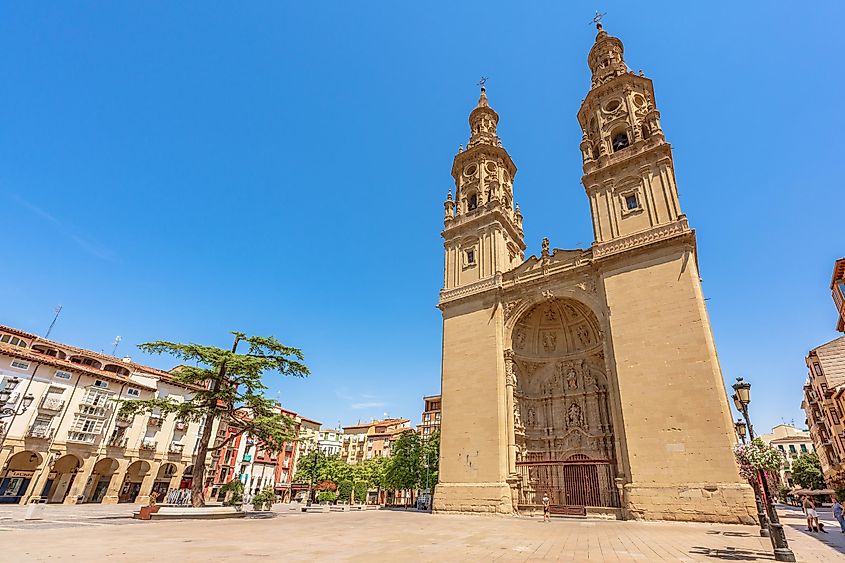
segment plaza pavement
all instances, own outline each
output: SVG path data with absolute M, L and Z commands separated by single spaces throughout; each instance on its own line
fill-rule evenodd
M 133 505 L 46 506 L 43 521 L 23 521 L 24 507 L 0 506 L 0 562 L 75 561 L 237 561 L 257 559 L 307 561 L 528 561 L 551 560 L 574 561 L 772 561 L 770 541 L 757 535 L 756 527 L 662 522 L 630 522 L 572 519 L 559 519 L 543 524 L 539 518 L 444 515 L 389 510 L 303 514 L 294 506 L 276 505 L 272 515 L 238 520 L 139 522 L 129 518 Z M 800 562 L 845 561 L 845 534 L 840 534 L 827 509 L 821 515 L 828 523 L 829 534 L 809 534 L 800 510 L 785 508 L 781 511 L 789 542 Z

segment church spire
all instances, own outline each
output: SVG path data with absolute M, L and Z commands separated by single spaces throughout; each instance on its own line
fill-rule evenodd
M 500 147 L 501 143 L 496 130 L 499 118 L 498 114 L 490 107 L 486 92 L 486 88 L 484 83 L 487 79 L 482 79 L 481 83 L 481 90 L 478 104 L 470 114 L 469 119 L 471 134 L 470 140 L 468 144 L 468 148 L 481 144 Z
M 598 31 L 595 42 L 588 55 L 588 64 L 592 72 L 592 89 L 600 86 L 615 77 L 626 74 L 628 70 L 623 58 L 624 46 L 618 38 L 611 36 L 604 30 L 600 22 L 595 22 Z
M 461 148 L 455 156 L 452 167 L 452 176 L 454 180 L 454 200 L 451 191 L 444 202 L 444 230 L 442 234 L 446 243 L 447 262 L 444 291 L 471 284 L 510 270 L 523 261 L 525 247 L 521 212 L 515 207 L 513 185 L 517 169 L 497 135 L 499 116 L 490 106 L 483 77 L 480 83 L 480 98 L 469 116 L 470 138 L 465 150 Z

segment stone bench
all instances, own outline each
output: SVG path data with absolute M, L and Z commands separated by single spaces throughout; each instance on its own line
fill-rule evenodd
M 170 519 L 210 519 L 243 518 L 246 516 L 246 512 L 230 506 L 210 506 L 198 508 L 179 506 L 158 505 L 156 511 L 149 510 L 149 517 L 145 517 L 149 507 L 142 507 L 142 509 L 133 513 L 133 518 L 138 519 L 165 520 Z

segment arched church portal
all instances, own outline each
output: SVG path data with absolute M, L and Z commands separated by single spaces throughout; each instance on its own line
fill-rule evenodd
M 596 316 L 585 304 L 570 299 L 551 299 L 535 305 L 520 316 L 512 331 L 512 370 L 514 378 L 514 439 L 516 446 L 516 469 L 518 476 L 518 504 L 524 507 L 539 505 L 544 494 L 549 495 L 553 509 L 560 512 L 583 511 L 585 506 L 618 507 L 619 503 L 614 481 L 615 473 L 614 427 L 608 399 L 608 387 L 604 355 L 604 343 Z

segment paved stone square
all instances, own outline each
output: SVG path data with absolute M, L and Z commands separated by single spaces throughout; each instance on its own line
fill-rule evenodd
M 755 527 L 661 522 L 630 522 L 566 519 L 543 523 L 537 518 L 444 515 L 386 510 L 340 513 L 304 514 L 289 506 L 275 506 L 272 516 L 239 520 L 138 522 L 125 517 L 134 508 L 130 505 L 104 507 L 98 505 L 73 507 L 47 506 L 43 521 L 23 522 L 23 508 L 0 508 L 0 561 L 139 561 L 162 560 L 195 561 L 291 560 L 360 561 L 523 561 L 552 560 L 575 561 L 772 561 L 770 540 L 758 536 Z M 828 521 L 829 535 L 806 534 L 800 511 L 787 509 L 782 513 L 788 536 L 799 561 L 818 562 L 845 561 L 845 536 L 834 527 L 828 511 L 821 516 Z

